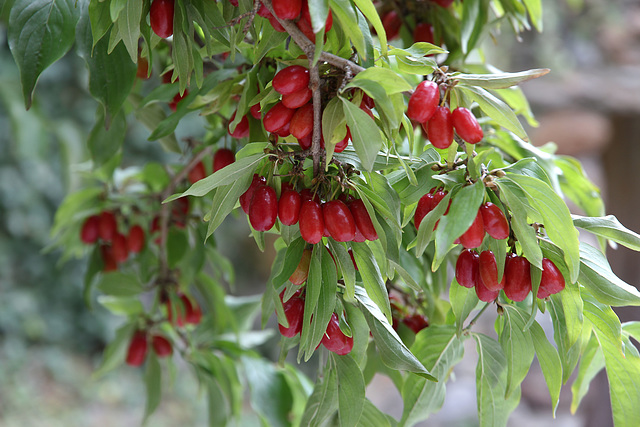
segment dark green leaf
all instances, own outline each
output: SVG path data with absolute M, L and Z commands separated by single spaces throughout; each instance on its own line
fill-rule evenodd
M 337 374 L 336 370 L 330 369 L 325 372 L 324 378 L 319 377 L 313 392 L 309 398 L 301 422 L 300 426 L 319 426 L 324 424 L 338 409 L 338 395 Z
M 120 297 L 126 297 L 135 296 L 144 291 L 143 286 L 135 275 L 129 273 L 115 272 L 111 272 L 102 276 L 97 286 L 99 290 L 108 295 Z
M 240 196 L 246 191 L 250 184 L 252 179 L 252 174 L 250 173 L 239 177 L 235 182 L 216 188 L 211 210 L 209 214 L 209 223 L 207 233 L 207 238 L 214 232 L 233 209 L 235 206 Z
M 369 297 L 378 307 L 389 321 L 391 318 L 391 312 L 389 300 L 382 274 L 370 248 L 365 242 L 352 242 L 352 248 L 356 264 L 363 281 L 364 287 Z
M 121 365 L 124 361 L 128 346 L 136 324 L 130 323 L 126 323 L 115 331 L 115 336 L 106 347 L 103 353 L 101 362 L 92 375 L 93 379 L 97 379 Z
M 387 54 L 387 44 L 386 33 L 383 26 L 379 15 L 372 1 L 370 0 L 354 0 L 354 3 L 371 24 L 375 30 L 380 43 L 381 55 L 386 56 Z
M 97 112 L 95 125 L 89 135 L 88 146 L 93 162 L 96 167 L 102 166 L 106 162 L 112 158 L 120 149 L 123 143 L 126 131 L 126 118 L 124 113 L 120 112 L 114 116 L 111 125 L 107 130 L 105 127 L 104 110 L 100 108 Z
M 146 388 L 146 396 L 145 413 L 143 419 L 143 424 L 147 421 L 149 416 L 156 410 L 160 402 L 161 398 L 162 372 L 158 359 L 154 352 L 150 352 L 146 365 L 144 376 L 144 380 Z
M 365 384 L 362 372 L 357 364 L 350 355 L 340 356 L 332 354 L 332 360 L 336 367 L 338 395 L 338 414 L 341 426 L 356 426 L 363 412 L 365 397 Z
M 377 155 L 382 146 L 382 140 L 379 128 L 370 116 L 347 100 L 341 97 L 340 100 L 343 101 L 345 117 L 350 130 L 353 145 L 365 170 L 371 171 Z
M 105 307 L 114 314 L 127 316 L 136 315 L 144 313 L 144 307 L 138 298 L 132 297 L 118 297 L 106 295 L 99 295 L 97 299 L 99 303 Z
M 499 340 L 506 356 L 508 372 L 507 377 L 507 384 L 505 398 L 509 398 L 514 391 L 519 389 L 521 383 L 524 379 L 528 372 L 534 357 L 534 351 L 533 342 L 530 334 L 524 331 L 526 322 L 528 316 L 523 312 L 514 306 L 504 305 L 503 327 L 499 336 Z
M 461 27 L 461 41 L 463 53 L 467 54 L 475 47 L 487 23 L 488 17 L 489 2 L 484 0 L 468 0 L 463 3 L 463 9 Z
M 274 366 L 263 359 L 247 357 L 242 357 L 242 364 L 246 373 L 246 378 L 249 384 L 252 407 L 267 421 L 269 426 L 280 427 L 290 426 L 288 415 L 291 408 L 292 394 L 287 382 L 284 377 Z

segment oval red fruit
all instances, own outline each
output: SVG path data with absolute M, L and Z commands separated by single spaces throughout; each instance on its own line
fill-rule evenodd
M 270 14 L 267 17 L 267 18 L 274 29 L 278 32 L 286 32 L 285 28 L 281 25 L 277 18 Z
M 479 209 L 473 222 L 469 228 L 460 236 L 460 243 L 467 249 L 477 248 L 477 247 L 481 246 L 484 237 L 485 231 L 481 212 Z
M 324 228 L 324 224 L 322 210 L 318 202 L 314 200 L 305 200 L 302 204 L 299 219 L 299 225 L 301 236 L 307 243 L 314 244 L 318 243 L 322 239 Z
M 487 202 L 481 206 L 480 210 L 484 229 L 490 236 L 498 240 L 505 239 L 509 236 L 509 224 L 502 210 L 496 205 L 490 202 Z
M 272 5 L 276 16 L 281 19 L 293 19 L 297 18 L 300 14 L 302 6 L 302 0 L 273 0 Z
M 424 315 L 417 313 L 415 313 L 406 317 L 402 320 L 405 325 L 410 328 L 413 332 L 417 334 L 419 332 L 423 329 L 429 326 L 428 321 Z
M 113 238 L 113 237 L 117 232 L 117 221 L 113 213 L 108 211 L 105 211 L 100 214 L 99 233 L 100 237 L 103 241 L 110 242 Z
M 112 241 L 112 250 L 113 256 L 117 263 L 121 263 L 127 260 L 129 253 L 127 239 L 125 236 L 118 232 L 114 234 Z
M 504 291 L 506 296 L 513 301 L 523 301 L 532 290 L 532 286 L 530 272 L 530 264 L 528 260 L 521 256 L 517 256 L 513 257 L 508 257 L 505 266 L 505 282 Z
M 471 111 L 463 107 L 458 107 L 451 113 L 451 119 L 456 132 L 457 132 L 461 139 L 471 144 L 479 143 L 483 138 L 483 131 L 477 120 Z
M 250 185 L 246 191 L 239 198 L 239 200 L 241 207 L 245 213 L 245 214 L 249 214 L 249 209 L 252 197 L 256 188 L 260 185 L 266 183 L 266 178 L 258 175 L 259 174 L 254 174 L 252 181 Z
M 409 100 L 407 111 L 407 116 L 411 119 L 420 123 L 424 123 L 430 120 L 434 115 L 438 106 L 439 99 L 440 97 L 438 85 L 432 81 L 422 81 L 415 89 Z
M 215 172 L 235 162 L 235 153 L 231 150 L 226 148 L 222 148 L 217 150 L 214 156 L 213 161 L 213 171 Z
M 254 192 L 249 209 L 249 219 L 252 226 L 256 231 L 269 231 L 273 226 L 277 218 L 278 210 L 278 202 L 276 192 L 272 187 L 263 184 L 257 187 Z
M 100 215 L 92 215 L 85 220 L 82 226 L 80 234 L 81 236 L 81 241 L 86 244 L 90 244 L 94 243 L 98 240 L 100 233 Z
M 263 119 L 264 128 L 269 132 L 275 132 L 277 131 L 290 122 L 296 110 L 286 108 L 282 102 L 278 102 L 266 113 Z
M 148 346 L 146 332 L 142 331 L 136 331 L 133 335 L 130 342 L 127 353 L 126 359 L 126 363 L 131 366 L 138 366 L 142 365 L 146 357 Z
M 431 119 L 427 123 L 427 131 L 429 140 L 435 148 L 444 149 L 449 147 L 453 141 L 454 137 L 454 129 L 450 111 L 448 107 L 438 106 Z
M 475 286 L 476 294 L 481 301 L 486 302 L 490 302 L 495 301 L 499 294 L 499 290 L 495 291 L 490 290 L 483 284 L 482 280 L 477 280 Z
M 310 88 L 306 87 L 298 91 L 282 96 L 282 102 L 287 108 L 294 109 L 302 107 L 310 101 L 312 97 L 312 92 Z
M 303 139 L 312 133 L 314 124 L 314 113 L 313 104 L 309 103 L 296 110 L 291 119 L 290 126 L 290 133 L 298 139 Z
M 188 175 L 188 179 L 191 184 L 193 184 L 206 177 L 206 172 L 205 167 L 203 162 L 202 161 L 198 163 L 189 171 Z
M 113 255 L 112 247 L 109 245 L 101 245 L 100 248 L 101 252 L 101 256 L 103 263 L 103 271 L 105 272 L 116 271 L 118 267 L 117 268 L 117 263 Z
M 345 242 L 352 241 L 355 235 L 355 222 L 350 210 L 341 200 L 333 200 L 323 205 L 323 216 L 324 222 L 332 238 L 339 242 Z
M 307 280 L 310 262 L 310 260 L 313 252 L 309 249 L 304 249 L 301 260 L 293 274 L 290 276 L 289 281 L 295 285 L 301 285 Z
M 250 114 L 257 120 L 261 120 L 262 116 L 261 115 L 261 108 L 260 103 L 257 103 L 250 107 Z
M 561 291 L 565 288 L 565 280 L 562 274 L 555 264 L 549 258 L 543 258 L 542 263 L 543 269 L 540 284 L 537 295 L 538 298 L 545 298 L 550 295 L 555 294 Z
M 385 14 L 382 18 L 382 23 L 388 40 L 392 40 L 398 37 L 400 29 L 402 25 L 402 21 L 400 17 L 395 10 L 391 10 Z
M 142 251 L 144 247 L 145 243 L 145 234 L 143 228 L 138 224 L 132 226 L 127 237 L 127 245 L 129 252 L 134 253 L 138 253 Z
M 286 337 L 293 337 L 301 332 L 304 314 L 304 300 L 299 296 L 299 292 L 296 292 L 290 299 L 283 303 L 284 312 L 290 327 L 285 327 L 279 323 L 279 330 L 282 335 Z M 283 299 L 284 291 L 280 295 L 281 300 Z
M 236 112 L 234 112 L 229 121 L 228 130 L 229 135 L 235 138 L 243 138 L 249 136 L 250 129 L 249 128 L 249 122 L 247 116 L 243 116 L 241 120 L 237 124 L 234 130 L 231 132 L 231 125 L 236 116 Z
M 282 224 L 288 226 L 296 224 L 298 222 L 302 201 L 300 194 L 294 190 L 286 190 L 281 193 L 281 196 L 278 205 L 278 216 Z
M 429 43 L 434 44 L 434 30 L 432 25 L 428 23 L 421 22 L 416 25 L 413 35 L 414 43 L 421 42 L 425 42 Z
M 180 102 L 188 95 L 188 90 L 185 89 L 184 93 L 183 94 L 177 93 L 169 104 L 170 109 L 174 112 L 177 110 L 177 107 Z
M 150 16 L 150 24 L 152 29 L 159 37 L 164 38 L 170 37 L 173 33 L 174 5 L 174 0 L 153 0 L 149 10 Z
M 465 248 L 460 254 L 456 262 L 455 275 L 457 282 L 464 287 L 471 288 L 475 286 L 478 280 L 479 268 L 479 256 L 477 252 Z
M 287 95 L 301 90 L 308 86 L 310 77 L 309 76 L 309 70 L 303 66 L 297 65 L 292 65 L 280 70 L 274 77 L 272 83 L 273 89 L 283 95 Z
M 339 142 L 338 142 L 334 148 L 334 152 L 336 153 L 340 153 L 345 150 L 348 145 L 348 144 L 351 139 L 351 135 L 349 129 L 347 125 L 347 132 L 344 138 Z
M 361 199 L 356 199 L 349 203 L 349 208 L 353 216 L 357 228 L 367 241 L 368 240 L 373 241 L 378 239 L 377 231 L 376 231 L 369 214 L 364 203 Z
M 417 229 L 419 229 L 420 224 L 422 220 L 434 207 L 433 198 L 434 197 L 432 193 L 427 193 L 419 199 L 415 214 L 414 215 L 414 223 Z
M 326 331 L 322 338 L 321 342 L 328 350 L 340 355 L 345 355 L 351 352 L 353 345 L 353 337 L 347 337 L 341 330 L 339 326 L 339 320 L 336 314 L 333 312 L 327 327 Z
M 498 291 L 504 288 L 505 279 L 503 274 L 502 280 L 498 283 L 498 272 L 496 259 L 492 251 L 488 250 L 480 253 L 479 260 L 479 280 L 476 282 L 480 282 L 490 291 Z
M 159 335 L 154 335 L 152 338 L 152 346 L 154 350 L 158 357 L 166 357 L 172 354 L 172 347 L 171 343 L 168 339 L 163 336 Z

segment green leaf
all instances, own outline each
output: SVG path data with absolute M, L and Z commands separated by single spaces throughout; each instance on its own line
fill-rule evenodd
M 478 86 L 487 89 L 498 89 L 507 88 L 519 84 L 523 82 L 543 76 L 549 73 L 550 69 L 544 68 L 542 69 L 533 69 L 525 71 L 513 73 L 476 74 L 452 74 L 451 79 L 455 81 L 459 81 L 461 85 Z
M 365 384 L 362 372 L 357 364 L 350 355 L 340 356 L 332 354 L 332 360 L 336 367 L 337 380 L 336 385 L 338 389 L 338 414 L 341 426 L 356 426 L 363 412 L 365 397 Z
M 234 208 L 239 198 L 248 188 L 252 180 L 252 174 L 249 173 L 240 177 L 233 183 L 216 188 L 211 210 L 209 214 L 210 218 L 207 233 L 207 237 L 211 236 L 215 230 L 219 227 L 228 215 Z
M 636 251 L 640 251 L 640 234 L 634 232 L 623 226 L 614 215 L 609 215 L 602 217 L 585 217 L 577 215 L 572 215 L 574 225 L 579 228 L 586 230 L 594 234 L 616 242 L 628 248 Z
M 328 16 L 329 10 L 329 0 L 309 0 L 308 3 L 309 7 L 309 11 L 311 19 L 313 32 L 317 33 L 325 27 L 326 20 Z
M 368 296 L 377 306 L 389 321 L 391 318 L 391 312 L 389 300 L 382 274 L 370 248 L 366 242 L 352 242 L 352 248 L 356 265 L 362 278 L 363 284 Z
M 246 357 L 241 358 L 250 390 L 251 404 L 254 409 L 267 421 L 269 426 L 280 427 L 289 426 L 288 416 L 291 409 L 291 403 L 293 398 L 291 390 L 283 374 L 274 367 L 273 364 L 268 362 L 263 359 L 250 357 Z
M 486 26 L 488 18 L 488 14 L 489 2 L 482 0 L 468 0 L 463 3 L 463 9 L 461 27 L 461 34 L 460 36 L 463 53 L 468 54 L 476 45 L 480 37 Z
M 143 124 L 148 130 L 152 131 L 157 128 L 160 123 L 167 117 L 163 109 L 159 103 L 150 103 L 145 105 L 140 108 L 142 98 L 140 94 L 132 93 L 128 96 L 128 101 L 132 104 L 135 109 L 134 113 L 137 120 Z M 181 153 L 180 147 L 174 134 L 170 132 L 169 134 L 158 139 L 163 148 L 167 151 L 177 153 Z
M 595 377 L 605 366 L 605 360 L 598 341 L 594 334 L 590 340 L 581 358 L 579 367 L 574 381 L 571 387 L 572 394 L 571 413 L 575 414 L 583 398 L 587 394 L 591 382 Z
M 144 307 L 138 298 L 132 297 L 118 297 L 106 295 L 99 295 L 97 299 L 100 304 L 116 315 L 132 316 L 144 313 Z
M 125 113 L 119 112 L 113 119 L 111 125 L 107 130 L 105 126 L 104 109 L 99 108 L 96 114 L 96 121 L 94 126 L 89 135 L 88 146 L 95 167 L 101 166 L 111 159 L 120 149 L 123 143 L 127 127 Z
M 539 363 L 541 368 L 550 394 L 554 418 L 558 405 L 562 381 L 562 364 L 556 349 L 548 340 L 542 328 L 538 323 L 534 321 L 529 330 L 531 335 Z
M 76 0 L 16 0 L 11 9 L 8 24 L 8 42 L 11 53 L 19 69 L 25 105 L 28 110 L 32 103 L 32 97 L 35 86 L 40 75 L 44 70 L 63 56 L 71 47 L 74 41 L 75 29 L 80 13 Z
M 345 286 L 345 292 L 343 296 L 346 301 L 351 302 L 355 302 L 355 287 L 356 279 L 355 268 L 351 257 L 345 248 L 340 244 L 329 238 L 329 246 L 340 269 Z
M 126 323 L 116 330 L 115 336 L 106 347 L 103 353 L 101 362 L 92 375 L 92 379 L 97 379 L 121 365 L 124 361 L 125 357 L 131 337 L 135 328 L 135 324 L 131 323 Z
M 361 417 L 357 426 L 360 427 L 369 427 L 373 426 L 378 427 L 391 427 L 391 424 L 389 420 L 390 416 L 386 415 L 382 412 L 376 406 L 372 404 L 370 400 L 365 399 L 364 404 L 364 408 Z
M 374 120 L 368 114 L 345 99 L 340 97 L 343 102 L 346 121 L 351 133 L 352 142 L 365 170 L 372 171 L 376 157 L 382 146 L 382 140 L 379 129 Z
M 354 0 L 355 5 L 357 6 L 366 18 L 371 24 L 375 30 L 380 43 L 381 55 L 386 56 L 387 54 L 387 45 L 386 32 L 384 31 L 384 27 L 382 23 L 379 15 L 372 1 L 370 0 Z
M 462 332 L 464 322 L 469 315 L 475 308 L 478 304 L 478 299 L 474 288 L 467 288 L 459 285 L 455 278 L 454 278 L 449 288 L 449 299 L 451 306 L 451 308 L 455 316 L 458 335 Z
M 325 143 L 326 155 L 326 167 L 329 168 L 329 163 L 333 155 L 335 145 L 346 136 L 346 121 L 342 104 L 337 97 L 329 101 L 322 114 L 322 132 Z
M 499 340 L 506 356 L 508 372 L 507 377 L 507 384 L 505 398 L 509 398 L 514 391 L 519 389 L 520 385 L 524 379 L 528 372 L 534 357 L 534 351 L 533 342 L 529 333 L 524 331 L 527 319 L 527 315 L 514 306 L 504 305 L 503 327 L 499 336 Z
M 143 419 L 143 424 L 145 424 L 149 417 L 157 408 L 161 400 L 162 371 L 157 357 L 154 352 L 150 352 L 146 365 L 144 377 L 144 380 L 146 388 L 146 396 L 145 413 Z
M 88 8 L 88 12 L 90 21 L 93 43 L 93 47 L 104 36 L 112 25 L 113 22 L 110 13 L 110 4 L 107 2 L 96 0 L 91 0 Z
M 577 205 L 589 216 L 603 216 L 605 213 L 604 203 L 601 197 L 600 191 L 598 187 L 592 183 L 586 175 L 580 163 L 577 159 L 567 156 L 556 156 L 554 163 L 562 170 L 562 174 L 557 177 L 561 188 L 564 194 Z
M 334 18 L 337 17 L 338 20 L 342 29 L 351 41 L 356 50 L 363 59 L 367 59 L 367 54 L 365 46 L 364 36 L 358 25 L 353 24 L 358 22 L 358 18 L 352 5 L 348 0 L 331 0 L 329 1 Z
M 303 426 L 319 426 L 324 424 L 338 409 L 338 393 L 337 374 L 336 370 L 328 369 L 323 377 L 319 377 L 313 392 L 309 398 L 300 425 Z
M 360 309 L 364 315 L 371 332 L 374 338 L 378 352 L 384 364 L 390 368 L 398 370 L 406 370 L 417 374 L 431 381 L 438 381 L 408 349 L 379 308 L 368 296 L 363 287 L 356 286 L 356 299 L 358 300 Z
M 144 288 L 136 276 L 132 274 L 119 272 L 116 271 L 103 275 L 97 286 L 99 290 L 108 295 L 119 297 L 128 297 L 135 296 L 143 292 Z
M 370 80 L 375 82 L 382 86 L 388 95 L 413 90 L 412 86 L 403 78 L 395 72 L 389 69 L 378 67 L 371 67 L 357 74 L 353 80 L 355 82 L 359 80 Z
M 143 2 L 137 1 L 125 1 L 122 8 L 117 18 L 114 22 L 117 27 L 120 36 L 128 52 L 132 62 L 137 63 L 138 55 L 138 41 L 140 37 L 140 21 L 142 16 Z M 114 2 L 112 2 L 111 4 L 113 8 Z
M 538 31 L 542 32 L 543 28 L 542 7 L 542 0 L 523 0 L 523 1 L 527 8 L 530 18 L 530 20 Z

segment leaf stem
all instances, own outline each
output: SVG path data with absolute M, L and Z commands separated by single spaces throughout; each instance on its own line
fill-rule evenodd
M 479 318 L 490 305 L 492 303 L 488 302 L 483 306 L 483 307 L 462 331 L 464 333 L 470 330 L 472 326 L 476 323 Z

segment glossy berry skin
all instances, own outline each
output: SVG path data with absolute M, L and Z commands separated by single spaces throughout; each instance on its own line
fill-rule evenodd
M 350 131 L 348 127 L 347 128 L 347 133 L 345 137 L 339 142 L 338 142 L 334 148 L 334 152 L 336 153 L 340 153 L 345 150 L 348 145 L 348 143 L 351 139 Z
M 302 204 L 299 219 L 299 225 L 301 236 L 307 243 L 314 244 L 319 243 L 323 236 L 324 224 L 322 210 L 319 203 L 314 200 L 305 200 Z
M 105 211 L 100 214 L 99 233 L 100 238 L 104 241 L 109 242 L 113 239 L 113 237 L 117 232 L 117 222 L 113 212 Z
M 312 252 L 310 249 L 304 249 L 301 260 L 293 274 L 290 276 L 289 280 L 292 284 L 297 285 L 301 285 L 307 280 L 309 268 Z
M 493 291 L 489 290 L 483 283 L 482 280 L 477 280 L 475 287 L 476 294 L 480 301 L 486 302 L 490 302 L 495 301 L 499 294 L 499 290 Z
M 454 129 L 450 111 L 448 107 L 438 106 L 432 118 L 427 123 L 427 131 L 429 140 L 433 146 L 439 149 L 447 149 L 453 141 L 454 137 Z
M 80 234 L 82 243 L 89 244 L 95 243 L 98 240 L 100 232 L 100 215 L 92 215 L 85 220 L 82 226 Z
M 392 40 L 398 37 L 400 29 L 402 25 L 402 20 L 394 9 L 385 14 L 382 18 L 382 23 L 388 40 Z
M 281 19 L 293 19 L 297 18 L 300 14 L 302 6 L 302 0 L 273 0 L 272 5 L 276 16 Z
M 547 258 L 543 258 L 542 263 L 543 268 L 540 285 L 536 296 L 541 299 L 557 293 L 561 291 L 565 288 L 565 280 L 561 272 L 553 262 Z
M 132 226 L 127 237 L 127 245 L 129 252 L 133 253 L 137 253 L 141 252 L 144 248 L 145 242 L 145 233 L 142 227 L 136 224 Z
M 112 241 L 112 250 L 113 256 L 117 263 L 121 263 L 127 260 L 129 253 L 127 238 L 121 233 L 118 232 L 114 234 Z
M 239 201 L 242 209 L 248 216 L 251 201 L 254 192 L 257 187 L 262 184 L 266 183 L 266 178 L 258 175 L 259 174 L 254 174 L 252 181 L 250 185 L 246 191 L 239 197 Z
M 456 262 L 455 275 L 457 282 L 462 286 L 469 288 L 473 288 L 476 284 L 478 280 L 479 270 L 479 256 L 477 252 L 465 248 L 460 254 Z
M 153 0 L 150 7 L 150 24 L 152 29 L 160 38 L 169 38 L 173 33 L 174 4 L 174 0 Z
M 487 250 L 480 253 L 479 260 L 479 280 L 476 282 L 481 282 L 488 290 L 494 292 L 504 288 L 505 278 L 503 274 L 502 280 L 498 283 L 498 272 L 496 259 L 492 251 Z
M 483 228 L 490 236 L 498 240 L 505 239 L 509 236 L 509 224 L 502 210 L 496 205 L 490 202 L 487 202 L 480 207 L 480 211 L 482 216 Z
M 283 95 L 282 102 L 287 108 L 294 109 L 302 107 L 310 101 L 312 97 L 312 92 L 310 88 L 306 87 L 305 88 L 287 95 Z
M 484 239 L 485 230 L 483 224 L 482 214 L 478 211 L 474 220 L 470 227 L 460 236 L 460 243 L 467 249 L 477 248 L 482 245 L 483 237 Z
M 310 77 L 309 76 L 309 70 L 303 66 L 297 65 L 292 65 L 280 70 L 274 77 L 272 83 L 274 90 L 283 95 L 288 95 L 308 87 Z
M 188 175 L 188 179 L 191 184 L 193 184 L 206 177 L 207 176 L 204 164 L 202 161 L 198 163 L 189 171 Z
M 475 144 L 479 142 L 483 139 L 483 131 L 477 120 L 471 111 L 463 107 L 458 107 L 452 112 L 451 117 L 453 126 L 461 139 L 471 144 Z
M 278 216 L 282 224 L 290 226 L 295 224 L 298 222 L 302 201 L 300 194 L 294 190 L 289 189 L 282 192 L 278 205 Z
M 249 219 L 252 226 L 256 231 L 269 231 L 273 226 L 277 218 L 278 210 L 278 202 L 276 192 L 272 187 L 263 184 L 257 187 L 254 192 L 249 209 Z
M 235 118 L 237 112 L 234 112 L 230 119 L 228 127 L 228 131 L 229 135 L 235 138 L 241 138 L 248 137 L 250 131 L 249 126 L 249 122 L 247 116 L 242 117 L 242 119 L 238 123 L 232 133 L 231 124 Z
M 313 104 L 307 103 L 306 105 L 296 110 L 291 119 L 290 126 L 290 131 L 292 135 L 298 139 L 303 139 L 312 133 L 314 124 L 313 116 L 314 118 Z
M 425 42 L 429 43 L 434 44 L 434 30 L 432 25 L 428 23 L 421 22 L 416 25 L 413 35 L 414 43 L 421 42 Z
M 269 14 L 267 17 L 271 25 L 277 32 L 282 32 L 280 33 L 286 32 L 285 28 L 281 25 L 279 21 L 273 15 Z
M 433 201 L 434 197 L 432 193 L 427 193 L 419 199 L 415 214 L 414 215 L 414 223 L 418 231 L 420 224 L 423 218 L 433 209 L 434 205 Z
M 359 230 L 363 237 L 367 240 L 373 241 L 378 239 L 377 233 L 364 203 L 361 199 L 356 199 L 349 203 L 349 208 L 351 212 L 358 230 Z
M 213 171 L 215 172 L 235 162 L 235 153 L 231 150 L 226 148 L 218 149 L 214 155 L 213 162 Z
M 505 282 L 504 291 L 506 296 L 513 301 L 523 301 L 532 290 L 532 286 L 530 274 L 530 264 L 528 260 L 521 256 L 513 256 L 507 258 L 505 266 Z
M 333 200 L 323 205 L 323 216 L 324 222 L 332 238 L 339 242 L 348 242 L 353 240 L 356 228 L 354 218 L 346 204 L 340 200 Z
M 250 113 L 254 119 L 259 120 L 261 120 L 262 116 L 261 115 L 261 108 L 260 103 L 257 103 L 250 107 Z
M 290 338 L 295 336 L 301 332 L 304 313 L 304 300 L 299 296 L 301 292 L 297 291 L 290 299 L 283 303 L 284 312 L 290 327 L 285 327 L 280 324 L 278 325 L 280 333 L 284 336 Z M 283 300 L 284 290 L 283 290 L 280 295 L 281 302 Z
M 440 96 L 438 86 L 434 81 L 422 81 L 415 89 L 409 100 L 407 111 L 407 116 L 411 119 L 420 123 L 424 123 L 430 120 L 434 115 L 438 106 L 439 98 Z
M 429 324 L 425 316 L 421 314 L 416 313 L 404 318 L 402 321 L 406 326 L 410 328 L 413 332 L 417 334 L 419 332 L 423 329 L 429 326 Z
M 327 327 L 326 331 L 321 341 L 321 342 L 328 350 L 340 355 L 345 355 L 351 352 L 353 345 L 353 337 L 348 337 L 339 329 L 339 320 L 336 314 L 333 312 Z
M 170 341 L 166 338 L 160 335 L 154 335 L 152 338 L 152 346 L 154 351 L 158 357 L 166 357 L 172 355 L 172 346 Z
M 144 331 L 136 331 L 133 335 L 130 342 L 127 353 L 126 358 L 126 362 L 128 365 L 137 367 L 143 364 L 148 350 L 148 346 L 146 334 Z
M 284 106 L 283 102 L 278 102 L 266 113 L 263 119 L 263 124 L 265 129 L 269 132 L 275 132 L 277 131 L 290 122 L 295 112 L 295 110 L 290 109 Z

